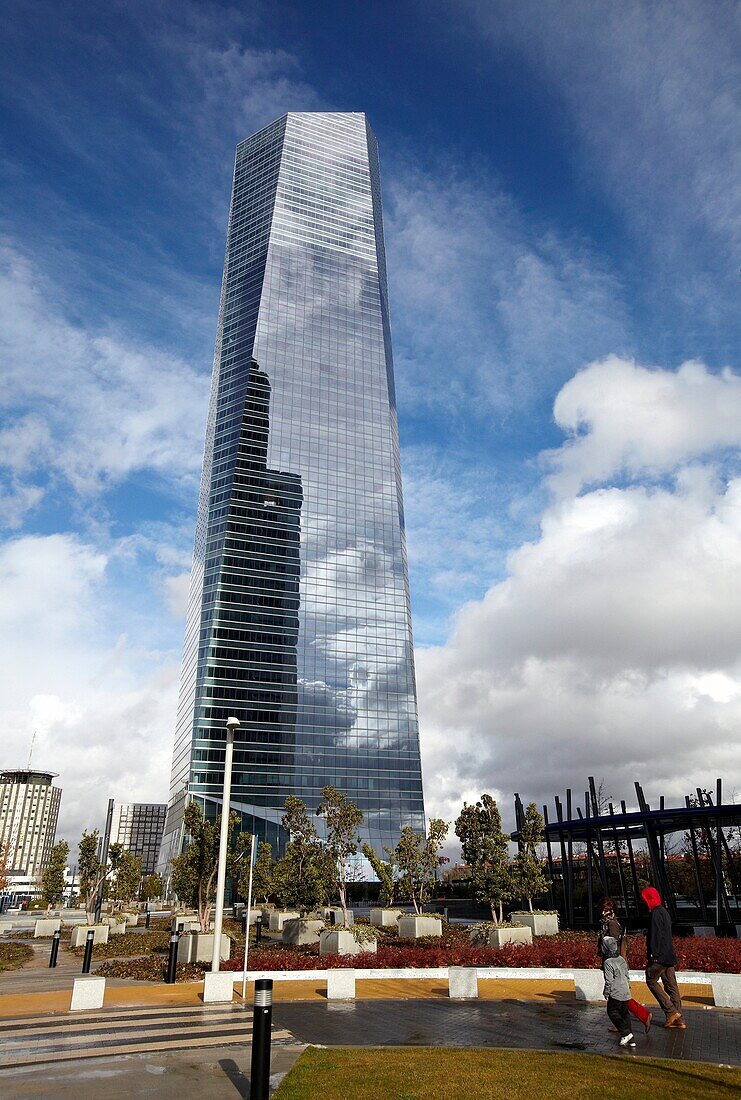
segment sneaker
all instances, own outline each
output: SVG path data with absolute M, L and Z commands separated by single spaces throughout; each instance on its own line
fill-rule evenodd
M 670 1025 L 672 1029 L 682 1029 L 682 1030 L 686 1029 L 686 1024 L 680 1015 L 680 1018 Z
M 681 1021 L 681 1013 L 674 1011 L 668 1015 L 664 1024 L 664 1028 L 669 1028 L 677 1026 L 677 1021 Z
M 632 1032 L 626 1036 L 620 1039 L 620 1047 L 635 1047 L 636 1045 Z
M 617 1027 L 613 1026 L 615 1025 L 611 1025 L 607 1028 L 609 1032 L 617 1033 L 618 1031 Z
M 647 1019 L 644 1026 L 645 1028 L 645 1032 L 648 1033 L 650 1029 L 652 1022 L 653 1017 L 651 1012 L 649 1012 Z

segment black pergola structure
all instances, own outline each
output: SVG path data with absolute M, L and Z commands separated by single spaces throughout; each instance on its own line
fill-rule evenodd
M 638 809 L 629 811 L 622 800 L 618 812 L 612 802 L 601 804 L 593 776 L 589 777 L 582 810 L 568 789 L 564 801 L 554 795 L 555 820 L 549 818 L 548 807 L 543 804 L 544 834 L 553 907 L 558 907 L 564 927 L 593 926 L 598 917 L 600 897 L 611 896 L 629 923 L 645 922 L 646 911 L 640 897 L 641 888 L 649 882 L 659 890 L 675 924 L 690 923 L 715 927 L 720 931 L 735 934 L 741 926 L 741 861 L 729 844 L 725 831 L 741 825 L 741 804 L 723 804 L 721 779 L 717 779 L 715 797 L 697 787 L 696 796 L 686 796 L 684 806 L 667 809 L 663 795 L 658 807 L 650 808 L 640 784 L 635 782 Z M 692 905 L 676 893 L 667 868 L 666 837 L 679 833 L 688 839 L 683 856 L 692 864 L 698 904 Z M 510 837 L 518 843 L 525 812 L 519 794 L 515 794 L 516 831 Z M 714 900 L 706 899 L 702 878 L 707 865 L 713 870 Z M 575 884 L 587 880 L 580 904 L 575 899 Z M 560 881 L 562 888 L 558 903 L 554 885 Z M 609 886 L 608 868 L 616 889 Z

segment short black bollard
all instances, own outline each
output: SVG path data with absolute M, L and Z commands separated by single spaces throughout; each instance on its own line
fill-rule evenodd
M 175 931 L 170 937 L 166 981 L 167 984 L 175 984 L 176 978 L 178 948 L 180 933 Z
M 256 946 L 260 944 L 262 935 L 262 916 L 257 914 L 255 925 L 255 944 Z
M 242 932 L 247 936 L 247 913 L 246 911 L 241 914 Z
M 149 930 L 150 926 L 151 914 L 149 910 L 147 910 L 145 918 L 145 928 Z
M 58 930 L 53 933 L 50 956 L 49 968 L 56 968 L 57 964 L 58 954 L 61 935 L 61 932 Z
M 94 929 L 88 929 L 86 939 L 82 968 L 82 974 L 89 974 L 92 958 L 93 948 L 95 933 Z
M 250 1081 L 250 1100 L 268 1100 L 269 1092 L 271 1053 L 272 999 L 273 979 L 257 979 L 255 985 L 253 1016 L 252 1051 Z

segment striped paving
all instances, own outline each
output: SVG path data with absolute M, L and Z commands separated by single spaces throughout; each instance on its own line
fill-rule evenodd
M 236 1004 L 193 1007 L 102 1011 L 60 1016 L 28 1017 L 0 1022 L 0 1070 L 19 1067 L 130 1054 L 161 1052 L 252 1043 L 252 1010 Z M 301 1045 L 285 1028 L 273 1027 L 273 1043 L 279 1045 Z

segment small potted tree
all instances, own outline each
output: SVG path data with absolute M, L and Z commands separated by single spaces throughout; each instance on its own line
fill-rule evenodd
M 503 906 L 512 896 L 512 877 L 508 862 L 508 835 L 502 831 L 501 816 L 495 799 L 490 794 L 484 794 L 475 805 L 465 804 L 455 824 L 455 832 L 461 841 L 463 861 L 469 866 L 472 892 L 476 900 L 489 905 L 492 919 L 491 925 L 472 929 L 471 936 L 474 941 L 480 941 L 483 933 L 489 946 L 501 947 L 509 943 L 533 942 L 530 928 L 504 926 Z
M 422 907 L 429 897 L 440 862 L 439 852 L 448 832 L 449 824 L 439 819 L 430 819 L 427 836 L 416 833 L 409 825 L 403 829 L 395 851 L 396 863 L 399 875 L 399 888 L 403 896 L 412 902 L 415 911 L 413 915 L 403 915 L 399 917 L 398 924 L 399 938 L 404 939 L 417 939 L 430 936 L 442 937 L 442 921 L 439 917 L 422 913 Z
M 383 850 L 386 855 L 386 859 L 381 858 L 369 844 L 365 843 L 362 848 L 363 855 L 368 862 L 379 881 L 379 898 L 380 906 L 371 908 L 370 917 L 371 925 L 378 927 L 395 927 L 404 910 L 394 906 L 397 887 L 396 851 L 385 846 Z
M 530 803 L 526 809 L 520 834 L 521 848 L 515 859 L 513 869 L 513 897 L 526 900 L 528 904 L 527 912 L 520 910 L 511 912 L 510 918 L 513 923 L 529 927 L 534 935 L 554 935 L 558 933 L 558 915 L 555 911 L 533 910 L 533 898 L 543 894 L 547 888 L 548 883 L 543 871 L 542 862 L 537 855 L 537 845 L 542 842 L 544 834 L 544 823 L 535 803 Z

